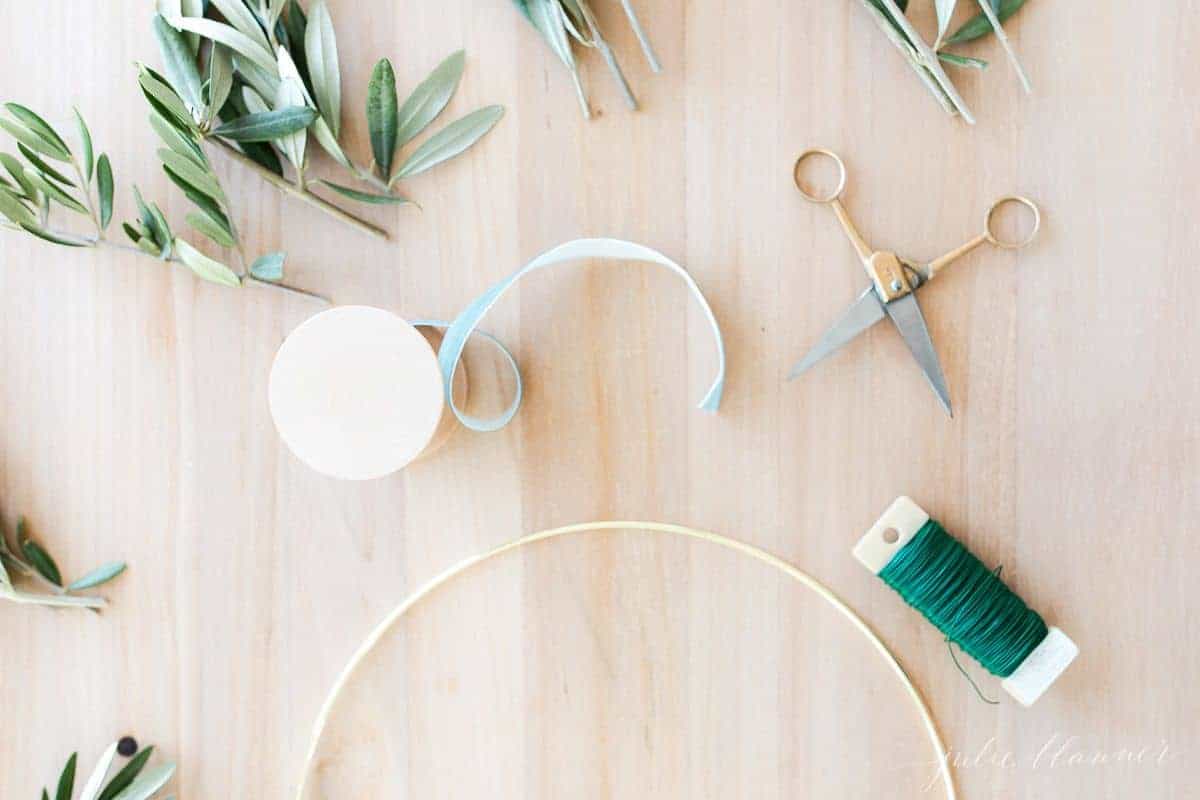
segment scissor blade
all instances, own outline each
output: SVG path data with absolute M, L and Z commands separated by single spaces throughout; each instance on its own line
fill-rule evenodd
M 885 314 L 884 306 L 872 287 L 868 287 L 841 317 L 825 333 L 817 344 L 799 361 L 795 364 L 789 373 L 788 380 L 794 379 L 822 360 L 835 352 L 860 333 L 884 318 Z
M 910 294 L 892 301 L 885 306 L 886 311 L 899 330 L 905 342 L 921 369 L 927 381 L 936 394 L 942 406 L 948 415 L 953 416 L 948 391 L 943 373 L 915 294 Z

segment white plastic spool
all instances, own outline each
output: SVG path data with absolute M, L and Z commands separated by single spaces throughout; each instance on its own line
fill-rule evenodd
M 284 341 L 276 355 L 270 376 L 268 394 L 270 412 L 281 437 L 296 458 L 320 473 L 344 480 L 366 480 L 387 476 L 440 446 L 453 426 L 453 417 L 447 413 L 441 376 L 433 346 L 441 335 L 431 331 L 428 337 L 401 317 L 382 309 L 365 306 L 342 306 L 319 313 L 298 326 Z M 465 391 L 465 375 L 455 383 L 456 397 Z

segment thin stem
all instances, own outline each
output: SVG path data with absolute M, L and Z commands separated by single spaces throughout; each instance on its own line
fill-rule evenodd
M 936 54 L 932 51 L 918 32 L 912 27 L 904 13 L 899 9 L 894 0 L 881 0 L 893 20 L 917 51 L 918 59 L 922 66 L 927 69 L 965 121 L 971 124 L 975 124 L 975 118 L 947 74 L 941 66 Z
M 1008 57 L 1021 82 L 1026 94 L 1032 94 L 1032 86 L 1029 78 L 1020 62 L 1014 49 L 1004 29 L 989 0 L 979 0 L 980 5 Z
M 653 72 L 658 73 L 662 72 L 662 66 L 647 35 L 642 27 L 630 0 L 622 0 L 622 6 L 647 60 Z
M 40 595 L 13 590 L 0 595 L 2 597 L 21 604 L 46 606 L 51 607 L 67 607 L 86 608 L 96 610 L 106 607 L 107 603 L 103 598 L 88 596 L 60 595 Z
M 930 91 L 938 102 L 949 115 L 957 114 L 958 110 L 927 69 L 923 66 L 910 45 L 889 21 L 887 16 L 869 0 L 859 0 L 864 8 L 870 13 L 880 29 L 901 52 L 910 66 Z
M 92 202 L 90 181 L 86 179 L 80 166 L 77 161 L 75 154 L 70 153 L 71 163 L 76 175 L 79 179 L 83 195 L 84 204 L 88 211 L 89 216 L 96 230 L 96 234 L 99 239 L 104 239 L 104 232 L 100 223 L 99 216 L 96 211 Z
M 81 247 L 93 248 L 105 247 L 129 252 L 158 260 L 162 260 L 136 247 L 122 243 L 100 238 L 81 236 L 63 231 L 51 229 L 44 229 L 47 233 Z M 299 296 L 320 300 L 327 304 L 333 304 L 330 299 L 322 295 L 278 282 L 268 281 L 257 278 L 247 272 L 240 276 L 244 280 L 271 287 L 281 291 Z M 24 229 L 3 223 L 0 227 L 19 232 L 25 233 Z M 175 257 L 167 260 L 172 263 L 184 265 L 182 261 Z
M 388 239 L 387 231 L 354 215 L 305 189 L 300 189 L 285 179 L 266 169 L 224 141 L 218 138 L 210 138 L 220 147 L 224 154 L 241 165 L 256 172 L 265 180 L 280 190 L 341 221 L 363 232 L 384 240 Z

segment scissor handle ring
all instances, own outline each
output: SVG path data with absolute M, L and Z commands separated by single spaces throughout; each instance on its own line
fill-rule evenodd
M 845 188 L 847 177 L 846 165 L 837 154 L 830 150 L 822 148 L 811 148 L 801 153 L 795 163 L 793 174 L 795 184 L 798 190 L 806 200 L 816 203 L 831 203 L 839 199 Z M 800 171 L 802 163 L 805 159 L 816 156 L 824 156 L 833 160 L 839 169 L 839 179 L 835 190 L 827 196 L 814 195 L 805 189 L 800 177 Z
M 985 235 L 989 243 L 997 247 L 1005 249 L 1020 249 L 1031 243 L 1038 233 L 1041 225 L 1041 216 L 1039 207 L 1031 200 L 1023 196 L 1011 195 L 998 199 L 988 210 L 985 216 Z M 1017 203 L 1024 206 L 1033 213 L 1033 228 L 1026 237 L 1016 242 L 1007 242 L 997 237 L 993 232 L 991 226 L 995 213 L 1006 203 Z

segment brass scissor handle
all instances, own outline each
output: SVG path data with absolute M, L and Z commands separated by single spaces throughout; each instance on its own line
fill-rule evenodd
M 925 282 L 932 279 L 945 267 L 985 243 L 999 248 L 1015 250 L 1023 248 L 1032 242 L 1040 231 L 1041 221 L 1040 209 L 1031 199 L 1018 195 L 1009 195 L 1000 198 L 991 205 L 984 216 L 984 225 L 981 233 L 967 242 L 921 267 L 916 268 Z M 992 229 L 993 218 L 1000 207 L 1010 203 L 1016 203 L 1024 206 L 1033 213 L 1033 226 L 1029 233 L 1023 238 L 1017 241 L 1006 241 L 995 235 Z
M 873 251 L 857 229 L 840 200 L 846 186 L 847 172 L 844 162 L 837 154 L 830 150 L 822 148 L 810 148 L 801 153 L 795 163 L 793 173 L 795 185 L 802 196 L 808 201 L 831 206 L 865 268 L 871 274 L 869 266 Z M 800 175 L 801 166 L 807 158 L 822 156 L 833 160 L 838 169 L 839 179 L 833 192 L 825 196 L 817 195 L 806 189 Z

